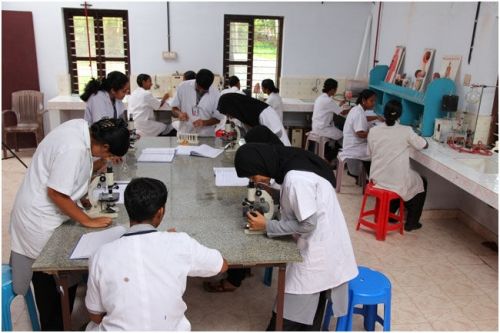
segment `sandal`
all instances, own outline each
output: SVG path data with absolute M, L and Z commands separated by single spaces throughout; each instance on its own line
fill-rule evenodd
M 229 287 L 226 285 L 230 282 L 225 283 L 225 279 L 222 279 L 218 282 L 212 282 L 206 281 L 203 283 L 203 287 L 205 291 L 215 293 L 228 292 L 232 292 L 236 290 L 238 288 L 233 286 Z

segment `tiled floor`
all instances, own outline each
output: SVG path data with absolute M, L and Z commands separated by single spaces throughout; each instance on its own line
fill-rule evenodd
M 361 202 L 361 188 L 354 186 L 351 177 L 344 177 L 342 189 L 339 199 L 348 224 L 358 264 L 379 270 L 390 278 L 393 290 L 392 309 L 392 329 L 403 331 L 498 331 L 498 254 L 480 244 L 485 241 L 465 225 L 456 220 L 423 220 L 423 229 L 401 235 L 395 233 L 388 236 L 385 242 L 376 241 L 372 233 L 364 230 L 354 231 Z M 245 280 L 242 287 L 233 293 L 211 294 L 202 291 L 202 279 L 190 279 L 184 298 L 188 306 L 187 317 L 191 321 L 193 330 L 219 331 L 224 330 L 265 330 L 273 307 L 277 281 L 269 288 L 261 283 L 263 269 L 252 269 L 254 276 Z M 10 249 L 8 229 L 10 211 L 14 197 L 24 172 L 24 167 L 13 158 L 2 162 L 3 195 L 2 212 L 3 221 L 2 232 L 2 262 L 7 263 Z M 22 299 L 18 298 L 12 303 L 14 330 L 30 330 L 31 326 Z M 82 286 L 74 313 L 74 328 L 78 329 L 86 322 L 81 300 L 86 292 Z M 362 330 L 362 320 L 357 316 L 353 329 Z M 23 159 L 28 164 L 30 153 L 25 151 Z M 332 320 L 330 329 L 334 329 L 335 320 Z

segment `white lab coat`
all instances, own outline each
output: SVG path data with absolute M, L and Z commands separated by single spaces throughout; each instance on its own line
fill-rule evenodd
M 358 104 L 350 110 L 347 116 L 343 131 L 343 146 L 342 151 L 338 154 L 345 159 L 355 159 L 368 161 L 370 158 L 367 151 L 367 138 L 359 138 L 355 133 L 359 131 L 369 131 L 369 125 L 363 108 Z
M 333 288 L 356 277 L 358 272 L 353 250 L 345 220 L 333 187 L 327 180 L 311 172 L 294 170 L 287 173 L 283 182 L 280 196 L 281 214 L 281 221 L 302 221 L 311 217 L 316 218 L 316 226 L 315 230 L 298 238 L 297 242 L 303 261 L 299 263 L 293 263 L 287 264 L 286 273 L 285 292 L 292 294 L 312 294 Z
M 172 125 L 179 133 L 197 133 L 201 136 L 206 136 L 210 137 L 215 135 L 215 129 L 216 125 L 202 127 L 197 129 L 191 124 L 196 120 L 200 119 L 207 120 L 213 118 L 221 120 L 223 119 L 223 115 L 219 113 L 217 109 L 220 92 L 212 85 L 209 89 L 209 91 L 202 96 L 198 105 L 199 109 L 199 113 L 196 117 L 193 113 L 193 109 L 196 105 L 196 100 L 195 79 L 192 80 L 184 81 L 177 88 L 175 97 L 171 104 L 172 107 L 178 107 L 183 112 L 187 113 L 189 117 L 188 121 L 181 122 L 177 120 L 172 123 Z
M 370 179 L 372 179 L 378 188 L 387 189 L 397 193 L 404 201 L 408 201 L 419 193 L 424 192 L 424 188 L 422 179 L 417 172 L 411 169 L 410 164 L 409 155 L 411 147 L 418 150 L 423 149 L 427 143 L 425 139 L 417 135 L 411 127 L 401 125 L 398 123 L 392 126 L 388 126 L 384 123 L 371 129 L 368 136 L 368 152 L 371 156 Z
M 151 92 L 141 87 L 137 87 L 132 93 L 128 99 L 128 106 L 130 114 L 133 115 L 134 125 L 138 133 L 142 136 L 157 136 L 167 128 L 166 124 L 159 122 L 155 120 L 154 110 L 158 110 L 160 108 L 161 104 L 160 100 L 153 96 Z
M 278 136 L 285 146 L 291 146 L 291 144 L 288 137 L 287 132 L 284 127 L 277 114 L 271 106 L 269 106 L 260 113 L 259 118 L 259 124 L 268 127 L 272 132 Z
M 87 326 L 87 330 L 92 329 L 111 331 L 191 331 L 191 326 L 184 314 L 187 308 L 182 298 L 186 288 L 187 277 L 209 277 L 219 273 L 223 264 L 223 259 L 219 251 L 205 247 L 185 233 L 177 232 L 158 232 L 124 236 L 117 240 L 103 246 L 89 259 L 89 276 L 85 301 L 87 309 L 94 314 L 106 313 L 101 323 Z M 152 225 L 134 225 L 127 233 L 155 230 Z
M 220 92 L 220 96 L 221 96 L 228 93 L 238 93 L 244 95 L 245 95 L 245 93 L 237 88 L 237 87 L 234 86 L 223 90 Z M 224 116 L 220 122 L 216 127 L 215 131 L 222 130 L 224 129 L 226 121 L 227 121 L 227 116 L 224 115 Z M 241 122 L 237 119 L 232 119 L 232 120 L 236 125 L 241 127 L 242 126 Z
M 282 124 L 283 122 L 283 106 L 282 99 L 278 93 L 271 93 L 268 97 L 266 101 L 266 103 L 272 107 L 277 114 Z
M 79 200 L 87 192 L 93 164 L 91 153 L 89 126 L 84 119 L 75 119 L 63 123 L 57 127 L 46 136 L 38 146 L 15 199 L 10 218 L 11 247 L 12 251 L 33 259 L 37 258 L 55 229 L 68 219 L 68 216 L 62 214 L 59 209 L 48 196 L 47 191 L 49 187 L 63 194 L 70 196 L 72 200 Z
M 112 102 L 109 93 L 105 91 L 100 90 L 95 94 L 90 96 L 86 103 L 84 118 L 90 125 L 100 120 L 104 117 L 113 118 L 114 116 L 114 111 Z M 126 109 L 125 106 L 121 100 L 116 99 L 115 102 L 116 114 L 117 112 L 117 118 L 121 118 Z
M 244 94 L 244 92 L 240 90 L 235 86 L 224 89 L 220 93 L 221 96 L 228 93 L 237 93 L 245 95 Z
M 333 121 L 333 115 L 334 113 L 338 115 L 342 112 L 341 108 L 337 104 L 327 93 L 322 93 L 315 101 L 313 110 L 312 123 L 312 133 L 322 136 L 327 137 L 334 140 L 339 140 L 344 136 L 341 130 L 334 126 Z

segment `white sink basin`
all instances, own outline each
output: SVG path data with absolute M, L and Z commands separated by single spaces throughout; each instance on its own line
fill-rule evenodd
M 457 158 L 456 161 L 462 163 L 471 168 L 479 172 L 487 174 L 498 174 L 498 160 L 496 156 L 491 158 Z

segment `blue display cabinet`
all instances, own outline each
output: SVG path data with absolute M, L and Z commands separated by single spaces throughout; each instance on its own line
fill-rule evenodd
M 388 66 L 384 65 L 377 65 L 370 71 L 369 88 L 377 93 L 377 102 L 375 108 L 375 113 L 383 115 L 383 109 L 386 103 L 391 100 L 397 100 L 401 102 L 403 110 L 400 120 L 401 124 L 420 128 L 420 134 L 425 137 L 429 137 L 433 135 L 434 131 L 434 119 L 443 117 L 447 114 L 441 110 L 442 96 L 455 94 L 455 83 L 449 79 L 435 79 L 427 85 L 425 94 L 412 89 L 385 82 L 384 80 L 388 70 Z

